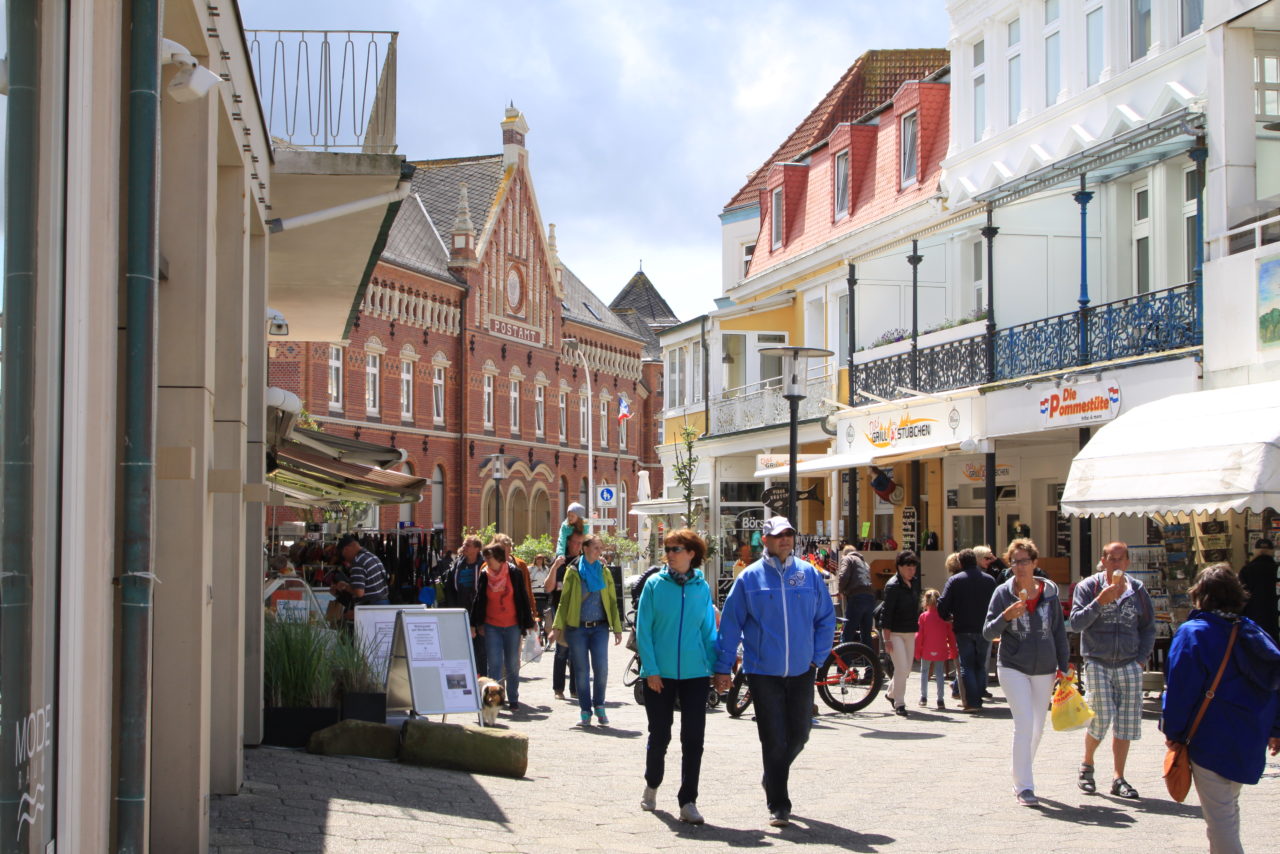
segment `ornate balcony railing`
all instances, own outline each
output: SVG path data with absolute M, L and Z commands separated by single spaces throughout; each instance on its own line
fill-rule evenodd
M 789 403 L 784 397 L 780 378 L 774 378 L 757 383 L 728 390 L 722 395 L 711 400 L 711 434 L 720 434 L 785 423 L 789 421 Z M 811 370 L 805 384 L 805 398 L 800 402 L 799 415 L 801 420 L 825 415 L 830 408 L 823 400 L 834 397 L 834 373 L 826 365 Z
M 246 30 L 246 37 L 265 118 L 274 145 L 311 150 L 390 154 L 396 151 L 396 32 L 373 31 Z
M 980 384 L 987 380 L 987 352 L 985 336 L 974 336 L 919 349 L 916 355 L 918 369 L 912 377 L 912 354 L 908 352 L 856 365 L 855 388 L 886 398 L 902 397 L 900 386 L 927 393 Z

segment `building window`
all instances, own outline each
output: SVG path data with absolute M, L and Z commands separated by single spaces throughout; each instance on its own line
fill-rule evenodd
M 567 437 L 567 393 L 562 390 L 559 394 L 559 439 L 562 443 L 566 441 Z
M 1045 14 L 1044 51 L 1045 107 L 1051 107 L 1056 103 L 1061 92 L 1061 36 L 1059 20 L 1059 0 L 1045 0 L 1044 10 Z
M 984 240 L 976 240 L 971 245 L 971 264 L 975 311 L 983 310 L 985 297 L 984 278 Z
M 847 358 L 849 343 L 849 294 L 839 294 L 837 306 L 838 317 L 838 351 L 836 355 L 837 360 Z
M 1181 0 L 1181 34 L 1184 38 L 1196 32 L 1203 26 L 1204 0 Z
M 1194 167 L 1184 171 L 1184 200 L 1182 209 L 1184 220 L 1186 258 L 1185 273 L 1185 281 L 1190 282 L 1195 280 L 1198 237 L 1196 223 L 1196 212 L 1200 189 L 1200 182 L 1199 173 Z
M 433 421 L 438 424 L 444 423 L 445 417 L 445 368 L 441 366 L 434 366 L 433 371 Z
M 538 384 L 535 388 L 535 435 L 541 438 L 544 434 L 545 426 L 545 387 Z
M 599 402 L 599 443 L 601 448 L 607 448 L 608 444 L 608 400 L 603 398 Z
M 1015 18 L 1007 24 L 1008 47 L 1011 52 L 1007 58 L 1007 121 L 1010 126 L 1017 124 L 1022 107 L 1022 87 L 1020 41 L 1020 18 Z
M 691 347 L 691 368 L 689 381 L 691 402 L 698 403 L 703 400 L 703 350 L 701 342 L 695 342 Z
M 972 80 L 973 112 L 973 141 L 977 142 L 982 139 L 986 128 L 986 91 L 985 68 L 985 40 L 979 40 L 972 47 L 974 75 Z
M 1086 25 L 1086 52 L 1087 86 L 1093 86 L 1101 81 L 1105 63 L 1105 10 L 1100 6 L 1087 13 L 1085 21 Z
M 619 418 L 618 437 L 619 450 L 627 450 L 627 440 L 628 426 L 630 418 Z
M 410 421 L 413 417 L 413 363 L 405 358 L 401 360 L 401 417 Z
M 588 433 L 589 425 L 589 412 L 588 407 L 589 403 L 589 399 L 584 389 L 580 394 L 579 399 L 579 418 L 580 444 L 584 447 L 589 447 Z
M 834 169 L 834 203 L 835 207 L 834 215 L 837 220 L 848 215 L 850 199 L 849 172 L 849 151 L 844 151 L 836 154 Z
M 380 403 L 380 354 L 366 353 L 366 410 L 371 414 L 375 414 L 379 411 Z
M 1147 294 L 1151 289 L 1151 239 L 1150 194 L 1146 185 L 1135 189 L 1133 199 L 1134 238 L 1133 242 L 1134 264 L 1133 270 L 1135 294 Z
M 685 388 L 686 380 L 685 376 L 686 354 L 686 348 L 678 347 L 668 352 L 668 368 L 666 380 L 668 407 L 677 407 L 685 405 L 686 401 Z
M 1269 122 L 1280 119 L 1280 51 L 1273 43 L 1255 45 L 1255 54 L 1253 58 L 1253 69 L 1255 96 L 1255 118 L 1261 122 Z
M 483 424 L 486 429 L 493 429 L 494 423 L 494 377 L 491 375 L 485 375 L 483 381 Z
M 328 349 L 328 400 L 330 409 L 340 409 L 343 401 L 343 351 L 341 347 L 330 345 Z
M 756 245 L 755 243 L 751 243 L 744 246 L 743 253 L 743 263 L 742 274 L 744 278 L 748 275 L 752 259 Z
M 1152 37 L 1152 0 L 1130 0 L 1130 21 L 1131 61 L 1136 61 L 1146 56 L 1150 49 Z
M 901 118 L 900 127 L 900 186 L 905 187 L 916 183 L 918 170 L 918 113 L 913 112 Z
M 781 187 L 772 191 L 771 200 L 771 230 L 772 248 L 777 249 L 781 247 L 783 242 L 783 191 Z
M 521 383 L 513 379 L 510 383 L 510 424 L 512 432 L 518 432 L 520 428 L 520 389 Z

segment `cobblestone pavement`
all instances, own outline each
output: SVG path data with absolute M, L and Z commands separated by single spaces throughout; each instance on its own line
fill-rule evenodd
M 792 773 L 793 827 L 768 828 L 760 780 L 759 746 L 750 712 L 736 720 L 719 708 L 709 715 L 699 806 L 708 823 L 697 828 L 677 821 L 678 733 L 668 754 L 668 772 L 655 813 L 639 810 L 646 725 L 644 712 L 619 681 L 629 653 L 619 646 L 612 650 L 608 728 L 579 729 L 576 704 L 552 699 L 549 656 L 525 668 L 520 699 L 528 704 L 513 716 L 503 713 L 500 722 L 530 736 L 530 763 L 527 778 L 516 780 L 268 748 L 246 750 L 246 782 L 240 795 L 215 797 L 211 809 L 211 844 L 215 854 L 271 851 L 388 854 L 417 852 L 718 851 L 741 849 L 878 852 L 1160 852 L 1167 854 L 1208 850 L 1195 790 L 1182 806 L 1168 799 L 1159 773 L 1163 750 L 1153 703 L 1130 757 L 1127 778 L 1145 797 L 1137 802 L 1080 793 L 1074 784 L 1084 736 L 1046 730 L 1035 766 L 1040 809 L 1015 805 L 1008 771 L 1012 724 L 1002 699 L 980 716 L 912 708 L 908 720 L 893 716 L 881 697 L 862 713 L 844 716 L 825 709 Z M 1280 812 L 1274 809 L 1280 785 L 1280 761 L 1271 759 L 1260 785 L 1246 786 L 1241 798 L 1246 851 L 1275 851 L 1280 833 Z M 1108 791 L 1110 758 L 1105 745 L 1098 753 L 1099 790 Z M 909 696 L 917 697 L 918 676 L 912 677 Z

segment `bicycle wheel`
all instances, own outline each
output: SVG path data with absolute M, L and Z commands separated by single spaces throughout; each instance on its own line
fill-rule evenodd
M 713 686 L 709 687 L 706 703 L 708 711 L 715 709 L 720 704 L 720 696 Z
M 643 680 L 636 680 L 633 686 L 633 693 L 636 704 L 641 706 L 645 705 L 645 694 L 644 690 L 645 684 Z
M 879 692 L 882 677 L 876 656 L 869 648 L 861 644 L 851 642 L 835 646 L 817 673 L 816 685 L 819 695 L 828 706 L 836 711 L 853 712 L 860 710 L 870 704 Z
M 744 671 L 739 671 L 735 676 L 727 698 L 726 709 L 732 717 L 740 717 L 751 704 L 752 699 Z
M 629 661 L 627 666 L 624 671 L 623 680 L 623 686 L 629 687 L 637 683 L 640 679 L 641 665 L 638 654 L 633 654 Z

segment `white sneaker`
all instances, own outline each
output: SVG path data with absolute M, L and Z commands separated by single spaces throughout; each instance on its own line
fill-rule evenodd
M 704 823 L 704 819 L 698 810 L 695 803 L 691 802 L 680 807 L 679 816 L 681 821 L 692 824 L 699 825 Z
M 645 811 L 653 811 L 656 807 L 656 802 L 657 790 L 646 785 L 643 791 L 640 803 L 641 809 Z

